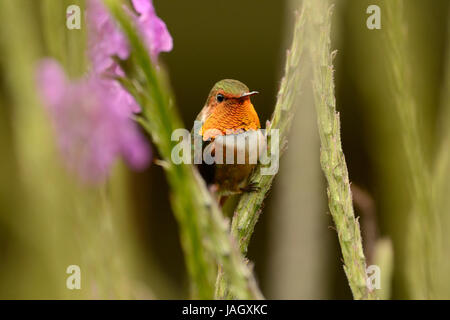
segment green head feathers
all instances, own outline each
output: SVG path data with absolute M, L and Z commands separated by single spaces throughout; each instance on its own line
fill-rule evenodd
M 249 92 L 249 88 L 244 84 L 241 82 L 237 80 L 229 79 L 225 79 L 216 83 L 212 89 L 209 96 L 214 95 L 218 92 L 222 90 L 225 94 L 229 94 L 237 97 Z

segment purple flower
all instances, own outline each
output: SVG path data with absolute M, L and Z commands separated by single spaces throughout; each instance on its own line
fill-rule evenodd
M 150 149 L 145 139 L 131 118 L 132 113 L 129 108 L 129 101 L 131 97 L 117 82 L 102 78 L 93 74 L 77 81 L 68 81 L 61 67 L 56 61 L 49 59 L 41 62 L 38 71 L 38 80 L 40 92 L 57 134 L 59 146 L 66 162 L 70 169 L 77 172 L 85 181 L 96 182 L 100 181 L 107 177 L 111 166 L 118 156 L 122 156 L 133 169 L 142 169 L 148 164 L 150 157 Z
M 101 0 L 88 0 L 87 5 L 88 45 L 88 52 L 91 60 L 93 71 L 97 73 L 102 73 L 115 67 L 113 59 L 111 57 L 115 55 L 122 59 L 126 59 L 129 55 L 129 46 L 126 38 L 122 32 L 121 32 L 113 19 L 103 4 Z
M 119 68 L 114 62 L 111 57 L 116 55 L 122 59 L 126 59 L 129 55 L 129 46 L 126 38 L 106 9 L 100 0 L 89 0 L 87 4 L 87 12 L 89 32 L 89 38 L 88 51 L 92 61 L 93 71 L 99 73 L 107 71 L 115 73 Z M 156 61 L 160 52 L 167 52 L 172 50 L 173 44 L 172 39 L 165 24 L 156 14 L 151 0 L 132 0 L 133 7 L 139 15 L 127 10 L 134 21 L 137 29 L 140 33 L 149 51 L 152 60 Z
M 156 61 L 160 52 L 167 52 L 172 50 L 173 46 L 173 42 L 165 24 L 156 14 L 151 0 L 131 0 L 135 9 L 140 15 L 136 20 L 136 24 L 149 50 L 153 61 Z
M 97 182 L 106 178 L 115 159 L 122 156 L 132 168 L 143 169 L 150 161 L 150 147 L 132 119 L 133 114 L 139 112 L 140 108 L 134 99 L 113 77 L 124 75 L 118 64 L 111 57 L 116 56 L 122 59 L 128 58 L 130 51 L 128 41 L 100 0 L 88 0 L 87 5 L 88 35 L 88 53 L 92 66 L 89 74 L 76 81 L 69 81 L 60 65 L 52 59 L 42 60 L 38 70 L 38 83 L 40 91 L 56 132 L 60 148 L 68 166 L 79 174 L 86 181 Z M 156 14 L 151 0 L 133 0 L 132 4 L 137 14 L 128 10 L 149 51 L 151 58 L 155 63 L 160 52 L 172 50 L 172 39 L 164 23 Z

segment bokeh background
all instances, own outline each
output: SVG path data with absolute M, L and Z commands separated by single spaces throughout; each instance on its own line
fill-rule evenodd
M 188 282 L 176 223 L 169 204 L 169 192 L 162 168 L 152 164 L 145 172 L 132 172 L 118 161 L 108 182 L 99 186 L 86 185 L 65 169 L 57 149 L 49 120 L 37 97 L 34 79 L 36 62 L 44 56 L 56 56 L 73 78 L 84 74 L 87 63 L 84 54 L 85 30 L 67 30 L 65 26 L 66 7 L 71 4 L 85 5 L 83 0 L 0 0 L 0 298 L 62 298 L 69 299 L 92 298 L 144 298 L 167 299 L 188 297 Z M 379 239 L 385 239 L 387 245 L 386 272 L 382 269 L 384 298 L 415 298 L 413 277 L 408 275 L 413 254 L 407 248 L 407 242 L 412 241 L 410 225 L 411 203 L 405 159 L 388 76 L 384 31 L 387 27 L 382 10 L 382 30 L 368 30 L 366 9 L 371 4 L 377 4 L 383 9 L 384 1 L 336 0 L 333 27 L 333 47 L 339 51 L 335 62 L 337 107 L 341 115 L 343 147 L 353 187 L 356 212 L 360 219 L 366 254 L 372 263 L 376 260 L 374 248 Z M 301 1 L 176 0 L 168 1 L 155 0 L 154 5 L 159 16 L 165 21 L 174 40 L 174 51 L 160 55 L 160 61 L 167 70 L 185 126 L 189 128 L 203 105 L 210 89 L 216 81 L 226 78 L 238 79 L 261 93 L 252 100 L 263 124 L 271 116 L 283 70 L 285 52 L 290 42 L 295 10 Z M 348 299 L 351 295 L 343 270 L 337 238 L 327 207 L 326 188 L 319 162 L 319 145 L 314 104 L 307 82 L 295 117 L 288 149 L 281 160 L 280 169 L 257 226 L 249 250 L 249 257 L 255 264 L 255 272 L 265 297 L 275 299 Z M 414 96 L 420 117 L 420 137 L 424 140 L 425 156 L 432 164 L 439 149 L 450 152 L 442 135 L 450 125 L 449 94 L 446 81 L 449 59 L 449 20 L 450 0 L 407 0 L 404 15 L 408 27 L 409 55 Z M 82 290 L 66 289 L 66 267 L 73 264 L 80 265 L 82 274 Z M 450 206 L 441 205 L 442 231 L 448 233 Z M 440 173 L 450 181 L 450 167 Z M 450 292 L 443 292 L 440 298 L 450 297 Z M 424 225 L 418 232 L 431 232 Z M 447 183 L 444 192 L 450 196 L 450 189 Z M 450 255 L 442 255 L 443 261 L 450 259 Z M 445 263 L 435 268 L 446 268 Z

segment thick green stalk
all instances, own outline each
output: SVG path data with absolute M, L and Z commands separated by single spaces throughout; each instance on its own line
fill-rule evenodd
M 435 298 L 440 299 L 449 299 L 450 295 L 450 276 L 448 272 L 450 269 L 450 262 L 448 258 L 450 251 L 450 236 L 447 231 L 450 226 L 450 217 L 449 213 L 450 209 L 450 182 L 449 178 L 450 172 L 450 152 L 449 148 L 450 142 L 450 21 L 447 30 L 447 41 L 445 77 L 441 102 L 442 100 L 440 123 L 438 137 L 441 137 L 440 143 L 433 173 L 433 179 L 437 208 L 439 214 L 440 222 L 437 226 L 440 230 L 438 238 L 441 244 L 440 251 L 438 251 L 439 259 L 437 266 L 439 270 L 438 277 L 440 280 L 437 285 L 437 290 Z
M 394 102 L 399 122 L 399 129 L 407 161 L 406 165 L 409 172 L 408 177 L 411 183 L 412 203 L 410 220 L 409 256 L 411 260 L 411 265 L 409 269 L 410 283 L 415 286 L 410 288 L 414 298 L 431 298 L 435 293 L 436 279 L 434 279 L 433 270 L 437 264 L 436 259 L 436 252 L 438 244 L 438 225 L 436 211 L 434 206 L 432 185 L 429 165 L 424 156 L 424 141 L 418 118 L 418 109 L 411 81 L 413 73 L 408 60 L 409 54 L 407 28 L 403 15 L 403 0 L 386 1 L 387 22 L 388 26 L 386 30 L 387 39 L 386 43 L 387 47 L 388 69 L 390 73 Z
M 267 138 L 267 145 L 272 152 L 278 152 L 279 157 L 284 150 L 287 143 L 287 139 L 298 100 L 297 99 L 300 89 L 301 78 L 300 61 L 304 47 L 304 26 L 306 17 L 303 9 L 301 13 L 297 13 L 296 21 L 294 27 L 294 33 L 291 48 L 287 53 L 287 57 L 285 67 L 285 74 L 282 80 L 274 112 L 270 122 L 266 128 Z M 259 164 L 250 178 L 250 183 L 258 186 L 259 192 L 243 193 L 235 210 L 231 228 L 232 235 L 238 240 L 240 249 L 243 255 L 246 255 L 249 243 L 260 214 L 263 202 L 270 188 L 276 172 L 270 175 L 261 175 L 261 169 L 271 166 Z M 216 290 L 216 296 L 221 297 L 229 296 L 228 285 L 224 280 L 223 272 L 219 271 Z M 278 131 L 279 137 L 279 149 L 271 150 L 272 142 L 272 130 Z
M 332 62 L 335 53 L 330 50 L 331 43 L 330 36 L 332 11 L 326 0 L 305 0 L 308 12 L 309 24 L 312 29 L 308 31 L 313 69 L 313 84 L 321 145 L 320 159 L 322 168 L 328 183 L 328 190 L 329 208 L 335 224 L 344 261 L 344 268 L 354 299 L 371 299 L 376 298 L 374 293 L 366 286 L 366 263 L 363 251 L 359 224 L 354 213 L 348 172 L 341 144 L 339 115 L 336 111 L 336 101 L 334 91 L 333 66 Z
M 374 256 L 373 260 L 375 265 L 379 267 L 381 271 L 380 288 L 377 292 L 378 297 L 383 300 L 387 300 L 391 299 L 392 295 L 392 280 L 394 265 L 394 254 L 393 249 L 392 242 L 389 238 L 385 237 L 377 240 L 374 249 Z
M 216 203 L 211 197 L 204 183 L 193 166 L 184 164 L 176 165 L 171 161 L 171 152 L 177 142 L 171 140 L 171 135 L 175 129 L 182 128 L 180 119 L 161 73 L 154 68 L 146 49 L 124 10 L 120 1 L 106 0 L 106 3 L 124 31 L 130 42 L 132 52 L 129 60 L 122 63 L 128 78 L 121 79 L 122 83 L 136 99 L 142 108 L 142 113 L 138 120 L 150 135 L 159 152 L 162 159 L 159 163 L 164 167 L 172 193 L 171 198 L 174 212 L 179 225 L 182 243 L 187 263 L 188 272 L 192 280 L 193 297 L 205 299 L 213 299 L 214 278 L 218 262 L 223 268 L 231 285 L 231 290 L 234 296 L 239 299 L 253 299 L 262 298 L 251 271 L 248 267 L 228 231 L 228 224 L 222 215 Z

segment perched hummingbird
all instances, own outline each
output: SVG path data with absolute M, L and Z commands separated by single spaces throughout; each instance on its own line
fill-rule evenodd
M 250 91 L 246 85 L 237 80 L 225 79 L 216 83 L 210 92 L 203 108 L 195 120 L 201 123 L 200 129 L 194 130 L 193 135 L 197 134 L 201 136 L 203 142 L 202 146 L 203 150 L 207 147 L 211 148 L 213 154 L 217 155 L 218 149 L 222 148 L 223 161 L 208 166 L 203 164 L 199 168 L 203 176 L 208 175 L 212 176 L 213 188 L 222 200 L 232 194 L 240 193 L 244 191 L 253 191 L 253 187 L 248 185 L 248 178 L 256 164 L 256 161 L 249 161 L 252 152 L 258 159 L 261 153 L 262 146 L 265 146 L 265 138 L 260 130 L 260 123 L 258 115 L 249 97 L 259 93 L 255 91 Z M 225 138 L 231 135 L 247 138 L 247 143 L 242 144 L 236 143 L 230 146 Z M 226 163 L 225 159 L 228 152 L 234 153 L 234 163 Z M 238 152 L 245 152 L 245 162 L 236 162 Z M 256 143 L 248 143 L 248 138 L 252 134 L 256 134 Z

